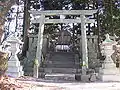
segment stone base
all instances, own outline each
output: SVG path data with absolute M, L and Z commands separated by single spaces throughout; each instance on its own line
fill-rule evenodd
M 120 69 L 116 68 L 111 68 L 107 69 L 100 69 L 99 73 L 105 75 L 103 74 L 107 75 L 105 74 L 109 75 L 110 74 L 111 75 L 112 74 L 116 75 L 114 74 L 120 74 Z
M 120 81 L 120 72 L 119 68 L 114 68 L 116 67 L 112 68 L 100 68 L 98 76 L 99 80 L 106 81 Z
M 7 75 L 13 77 L 15 77 L 16 78 L 24 75 L 24 72 L 22 71 L 20 72 L 6 72 Z
M 120 75 L 100 75 L 99 78 L 100 80 L 109 82 L 110 81 L 120 81 Z
M 81 81 L 86 82 L 90 81 L 89 78 L 90 80 L 90 75 L 81 75 Z
M 81 75 L 81 81 L 86 82 L 90 81 L 93 82 L 97 80 L 96 77 L 96 75 L 94 74 L 90 74 L 86 75 Z
M 23 70 L 23 67 L 22 66 L 14 67 L 16 66 L 12 67 L 14 66 L 9 66 L 7 72 L 19 72 Z
M 11 66 L 20 66 L 20 61 L 8 61 L 8 67 Z
M 13 77 L 19 77 L 24 75 L 24 72 L 22 70 L 23 68 L 24 67 L 20 66 L 20 61 L 16 60 L 13 61 L 11 60 L 9 61 L 8 62 L 8 69 L 6 74 Z
M 80 81 L 81 81 L 81 74 L 75 74 L 75 80 Z
M 90 81 L 93 82 L 97 80 L 96 74 L 92 74 L 91 76 L 90 74 Z

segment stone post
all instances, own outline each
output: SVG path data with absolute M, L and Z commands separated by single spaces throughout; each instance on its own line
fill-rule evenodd
M 82 63 L 83 61 L 82 66 L 82 71 L 81 80 L 87 82 L 85 81 L 89 81 L 89 75 L 87 75 L 87 72 L 86 74 L 88 67 L 88 54 L 87 45 L 87 41 L 86 28 L 86 22 L 85 18 L 86 20 L 85 15 L 80 15 L 81 21 L 81 34 L 82 48 Z
M 11 52 L 11 56 L 8 62 L 8 66 L 7 75 L 13 76 L 14 77 L 18 77 L 23 76 L 24 72 L 22 70 L 23 68 L 20 64 L 20 62 L 17 56 L 17 55 L 20 50 L 19 48 L 20 44 L 22 44 L 18 38 L 13 35 L 12 37 L 11 35 L 11 37 L 7 39 L 7 41 L 10 45 L 11 46 L 7 49 Z
M 85 19 L 85 15 L 81 15 L 81 34 L 82 38 L 81 36 L 82 44 L 82 55 L 83 67 L 81 68 L 86 69 L 88 68 L 88 54 L 87 45 L 87 40 L 86 31 L 86 27 L 85 23 L 86 25 L 85 21 L 86 17 Z M 84 73 L 85 73 L 85 72 L 84 71 Z
M 111 58 L 111 56 L 114 52 L 113 47 L 114 44 L 115 46 L 116 42 L 111 40 L 112 39 L 110 39 L 108 34 L 106 34 L 106 38 L 105 41 L 102 42 L 101 46 L 103 50 L 102 53 L 103 51 L 103 56 L 104 54 L 106 58 L 105 59 L 103 64 L 101 68 L 100 67 L 99 76 L 100 80 L 105 81 L 120 81 L 120 72 L 118 68 L 116 68 L 116 65 Z
M 45 16 L 43 15 L 41 15 L 40 20 L 41 20 L 39 26 L 38 40 L 37 47 L 36 56 L 35 63 L 37 62 L 37 64 L 35 64 L 34 65 L 33 77 L 38 78 L 39 70 L 39 66 L 41 62 L 42 51 L 43 39 L 44 25 L 44 20 Z

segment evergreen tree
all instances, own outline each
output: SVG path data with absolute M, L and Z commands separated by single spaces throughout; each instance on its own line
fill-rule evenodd
M 23 19 L 24 17 L 23 24 L 23 42 L 24 42 L 22 50 L 22 56 L 26 56 L 26 53 L 28 49 L 28 45 L 29 41 L 28 36 L 28 30 L 30 26 L 30 15 L 28 11 L 29 9 L 30 11 L 30 1 L 29 0 L 25 0 L 24 3 L 24 15 Z
M 120 27 L 119 23 L 120 21 L 120 11 L 118 7 L 119 7 L 119 0 L 51 0 L 53 1 L 49 0 L 41 0 L 41 3 L 45 11 L 46 10 L 64 10 L 62 9 L 69 10 L 85 10 L 98 9 L 99 11 L 99 19 L 98 19 L 98 15 L 95 15 L 95 17 L 100 21 L 98 26 L 99 28 L 100 26 L 99 31 L 101 34 L 102 35 L 104 33 L 110 33 L 112 36 L 115 32 L 115 34 L 120 36 L 120 29 L 119 31 Z M 98 33 L 98 28 L 94 27 L 93 29 L 95 29 L 92 31 L 96 31 L 93 33 Z M 68 18 L 73 18 L 73 17 L 75 18 L 76 16 L 73 16 L 69 15 L 65 17 Z M 79 24 L 75 26 L 75 27 L 79 27 Z
M 118 7 L 117 6 L 119 2 L 116 0 L 103 0 L 102 5 L 104 6 L 101 7 L 102 11 L 101 12 L 103 13 L 100 13 L 100 21 L 101 25 L 100 23 L 101 30 L 101 34 L 106 33 L 110 33 L 112 35 L 116 34 L 116 35 L 120 36 L 120 24 L 119 26 L 120 20 L 120 11 Z

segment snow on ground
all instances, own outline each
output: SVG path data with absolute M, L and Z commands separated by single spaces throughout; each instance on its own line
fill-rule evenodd
M 30 84 L 35 85 L 34 89 L 31 90 L 120 90 L 120 82 L 91 82 L 87 83 L 72 81 L 61 81 L 63 80 L 59 81 L 51 80 L 37 79 L 33 79 L 29 80 L 20 80 L 20 82 L 22 82 Z
M 9 76 L 4 76 L 4 77 L 0 83 L 0 90 L 120 90 L 120 82 L 99 82 L 101 81 L 93 82 L 78 82 L 74 80 L 63 80 L 47 79 L 36 79 L 31 77 L 27 77 L 25 76 L 15 79 L 17 78 L 7 77 Z
M 113 82 L 105 83 L 55 83 L 41 82 L 26 82 L 29 83 L 34 83 L 32 84 L 36 85 L 35 90 L 120 90 L 120 83 L 114 83 L 116 82 L 112 83 Z

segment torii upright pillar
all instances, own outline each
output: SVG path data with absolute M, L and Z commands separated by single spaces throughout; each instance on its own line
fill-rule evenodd
M 85 23 L 86 25 L 85 21 L 86 23 L 85 19 L 85 15 L 80 15 L 81 21 L 81 34 L 82 38 L 81 36 L 82 42 L 82 63 L 83 61 L 82 66 L 82 74 L 86 74 L 86 70 L 88 67 L 88 56 L 87 43 L 86 29 L 86 27 Z
M 39 27 L 38 38 L 37 49 L 36 54 L 36 58 L 34 62 L 34 72 L 33 76 L 36 78 L 38 78 L 39 74 L 39 70 L 38 72 L 39 68 L 39 64 L 41 63 L 42 49 L 43 36 L 44 28 L 44 17 L 46 16 L 42 15 L 41 14 L 40 19 Z

